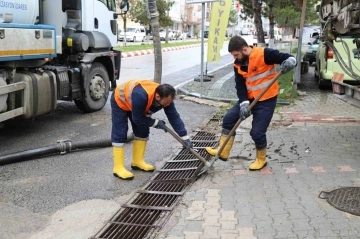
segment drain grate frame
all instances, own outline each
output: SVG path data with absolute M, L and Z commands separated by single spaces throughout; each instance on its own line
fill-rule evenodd
M 332 206 L 337 209 L 354 215 L 360 216 L 360 187 L 343 187 L 327 192 L 323 191 L 319 194 L 319 198 L 324 199 Z

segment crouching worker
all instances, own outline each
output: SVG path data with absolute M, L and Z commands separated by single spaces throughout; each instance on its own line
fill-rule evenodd
M 175 90 L 171 85 L 165 84 L 159 84 L 149 80 L 131 80 L 117 86 L 111 98 L 112 118 L 112 131 L 111 136 L 112 140 L 114 164 L 113 175 L 125 180 L 133 179 L 134 175 L 124 167 L 125 159 L 124 144 L 127 138 L 128 124 L 128 120 L 130 120 L 134 134 L 131 168 L 134 170 L 141 170 L 147 172 L 153 172 L 155 167 L 145 162 L 144 157 L 147 141 L 149 137 L 150 127 L 161 129 L 167 132 L 165 128 L 165 121 L 151 118 L 152 114 L 164 108 L 164 110 L 168 120 L 175 131 L 184 141 L 188 147 L 191 147 L 191 142 L 186 130 L 184 124 L 177 111 L 174 104 Z

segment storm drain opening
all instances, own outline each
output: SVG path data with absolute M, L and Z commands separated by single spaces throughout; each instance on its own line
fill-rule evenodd
M 218 142 L 219 141 L 204 142 L 200 141 L 200 142 L 193 141 L 192 144 L 193 142 L 193 148 L 198 148 L 213 147 L 217 146 Z
M 145 236 L 150 234 L 159 228 L 166 220 L 170 213 L 169 211 L 153 210 L 144 209 L 128 208 L 121 208 L 111 219 L 103 229 L 92 239 L 109 238 L 107 239 L 130 238 L 145 238 Z
M 162 180 L 160 181 L 167 180 L 176 180 L 189 179 L 193 177 L 195 175 L 196 169 L 190 169 L 192 170 L 175 171 L 161 172 L 156 175 L 154 179 L 155 180 Z
M 323 191 L 319 194 L 319 198 L 324 199 L 332 206 L 342 211 L 347 212 L 354 215 L 360 216 L 360 187 L 345 187 L 337 189 L 336 189 L 329 192 L 325 192 Z
M 150 182 L 146 187 L 145 185 L 145 190 L 151 191 L 168 192 L 183 192 L 186 190 L 187 186 L 186 184 L 178 183 L 174 183 L 156 182 Z
M 172 159 L 167 161 L 162 168 L 157 170 L 156 174 L 152 178 L 142 189 L 136 191 L 135 195 L 126 203 L 122 205 L 122 207 L 107 223 L 93 239 L 117 239 L 128 238 L 134 239 L 153 238 L 154 233 L 162 227 L 170 216 L 173 209 L 179 202 L 184 193 L 187 189 L 197 178 L 198 173 L 203 168 L 203 163 L 187 149 L 181 149 Z M 207 160 L 210 158 L 204 147 L 214 147 L 218 145 L 219 138 L 215 134 L 199 131 L 192 139 L 194 149 L 199 155 Z
M 210 133 L 202 131 L 198 131 L 200 132 L 197 132 L 195 136 L 192 137 L 192 141 L 202 140 L 206 141 L 210 141 L 214 140 L 216 141 L 220 138 L 213 133 Z
M 200 160 L 196 159 L 191 159 L 189 160 L 179 160 L 175 161 L 167 162 L 162 169 L 173 169 L 190 168 L 194 167 L 196 168 L 200 166 L 202 164 Z
M 222 122 L 223 116 L 221 115 L 222 116 L 216 115 L 212 117 L 207 124 L 207 125 L 215 123 L 219 123 L 220 124 Z

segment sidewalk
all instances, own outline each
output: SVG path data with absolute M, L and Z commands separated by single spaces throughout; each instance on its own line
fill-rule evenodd
M 317 90 L 311 71 L 304 75 L 299 90 L 307 92 L 305 96 L 300 96 L 293 105 L 282 107 L 274 117 L 268 132 L 268 166 L 258 172 L 248 172 L 248 167 L 255 156 L 255 149 L 249 134 L 251 118 L 247 119 L 238 129 L 235 143 L 228 162 L 217 161 L 212 172 L 202 177 L 191 186 L 170 219 L 161 232 L 158 238 L 164 239 L 235 238 L 247 239 L 298 238 L 360 238 L 360 217 L 339 210 L 333 207 L 325 200 L 318 197 L 322 191 L 328 192 L 341 187 L 360 187 L 360 150 L 360 109 L 344 102 L 330 92 L 322 92 Z M 209 88 L 223 89 L 212 84 L 203 95 L 211 95 Z M 360 212 L 358 196 L 353 200 L 354 206 Z M 215 95 L 224 98 L 234 92 Z M 190 90 L 193 83 L 181 87 Z M 226 79 L 224 84 L 231 84 Z M 195 97 L 187 96 L 188 100 Z

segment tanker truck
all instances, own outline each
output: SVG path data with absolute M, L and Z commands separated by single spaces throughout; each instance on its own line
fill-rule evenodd
M 37 116 L 53 112 L 56 108 L 58 101 L 74 101 L 75 105 L 83 112 L 93 112 L 101 110 L 107 102 L 109 91 L 116 87 L 116 81 L 119 77 L 121 54 L 112 48 L 117 44 L 117 17 L 115 0 L 0 0 L 0 123 L 15 118 L 32 119 Z

